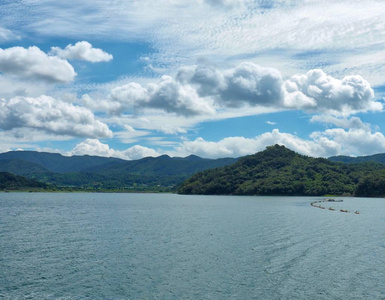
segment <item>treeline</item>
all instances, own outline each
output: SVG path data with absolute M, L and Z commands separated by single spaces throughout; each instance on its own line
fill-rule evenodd
M 235 164 L 198 173 L 187 180 L 178 188 L 179 194 L 238 195 L 302 195 L 307 196 L 330 195 L 381 196 L 385 196 L 385 165 L 371 162 L 355 164 L 336 163 L 322 158 L 313 158 L 298 154 L 282 146 L 276 145 L 268 148 L 264 151 L 241 158 Z
M 189 176 L 187 175 L 176 175 L 172 176 L 160 175 L 142 175 L 125 173 L 117 174 L 104 174 L 81 172 L 75 172 L 73 173 L 42 173 L 33 175 L 35 179 L 61 188 L 66 187 L 88 190 L 120 190 L 155 191 L 171 191 L 175 190 L 175 186 L 179 184 Z
M 46 189 L 50 187 L 46 184 L 42 183 L 35 180 L 26 178 L 21 176 L 14 175 L 7 172 L 0 172 L 0 190 L 15 190 L 36 189 Z
M 233 158 L 206 159 L 191 155 L 184 158 L 164 156 L 156 157 L 149 157 L 137 160 L 127 161 L 119 159 L 91 156 L 76 156 L 66 157 L 56 153 L 49 153 L 29 151 L 12 151 L 5 153 L 0 153 L 0 171 L 7 172 L 43 182 L 62 190 L 69 189 L 91 191 L 148 191 L 165 192 L 174 191 L 183 181 L 197 172 L 234 163 L 238 160 Z

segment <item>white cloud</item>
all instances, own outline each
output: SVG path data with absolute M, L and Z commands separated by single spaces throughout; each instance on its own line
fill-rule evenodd
M 109 145 L 101 143 L 98 139 L 87 139 L 80 143 L 71 151 L 66 154 L 71 155 L 92 155 L 110 157 L 114 157 L 129 160 L 133 160 L 140 159 L 144 157 L 150 157 L 148 156 L 155 157 L 161 155 L 153 149 L 145 147 L 138 145 L 136 145 L 125 150 L 121 151 L 110 148 Z
M 52 91 L 52 85 L 46 82 L 42 81 L 29 81 L 11 77 L 0 73 L 0 98 L 11 98 L 17 96 L 27 96 L 36 97 L 47 93 Z
M 41 96 L 36 98 L 26 97 L 16 97 L 9 99 L 0 99 L 0 128 L 4 130 L 11 130 L 17 128 L 24 128 L 37 129 L 51 134 L 87 137 L 112 137 L 112 133 L 107 125 L 95 119 L 95 117 L 90 111 L 85 108 L 76 106 L 48 96 Z
M 255 153 L 263 150 L 268 146 L 276 144 L 283 145 L 292 150 L 305 155 L 316 157 L 328 157 L 336 155 L 367 155 L 384 152 L 385 150 L 385 136 L 379 132 L 372 133 L 369 129 L 358 129 L 354 128 L 347 130 L 339 128 L 337 129 L 329 129 L 323 132 L 314 132 L 309 139 L 303 139 L 297 136 L 287 133 L 283 133 L 276 129 L 271 132 L 267 132 L 253 138 L 235 137 L 231 137 L 225 138 L 217 142 L 207 141 L 201 138 L 191 141 L 184 141 L 180 146 L 176 147 L 172 155 L 183 156 L 194 154 L 203 157 L 211 158 L 228 157 L 238 157 Z
M 242 8 L 245 4 L 245 2 L 249 2 L 251 1 L 243 0 L 204 0 L 204 2 L 210 5 L 215 7 L 234 8 Z
M 339 146 L 339 151 L 334 155 L 338 154 L 351 155 L 370 155 L 385 152 L 385 137 L 382 133 L 378 132 L 371 133 L 368 129 L 362 128 L 358 129 L 356 128 L 352 128 L 348 130 L 345 130 L 341 128 L 337 128 L 333 129 L 329 129 L 322 132 L 314 132 L 311 136 L 311 138 L 318 142 L 325 143 L 333 143 Z
M 81 98 L 81 103 L 86 107 L 92 110 L 93 111 L 104 112 L 110 114 L 117 114 L 121 113 L 124 109 L 124 108 L 121 102 L 104 99 L 98 99 L 96 100 L 92 98 L 87 94 L 84 94 Z
M 362 129 L 368 131 L 370 131 L 371 126 L 367 123 L 362 122 L 361 118 L 356 117 L 346 118 L 338 118 L 333 116 L 327 115 L 315 115 L 309 120 L 312 122 L 327 123 L 335 125 L 335 126 L 347 129 L 353 128 L 358 129 Z
M 76 73 L 71 65 L 67 61 L 57 57 L 49 56 L 45 53 L 35 46 L 27 48 L 19 47 L 13 47 L 5 49 L 0 49 L 0 72 L 8 75 L 20 77 L 29 80 L 40 80 L 52 83 L 67 83 L 72 81 L 76 75 Z
M 4 145 L 0 144 L 0 153 L 2 153 L 12 151 L 12 149 L 8 146 L 10 145 Z
M 182 116 L 167 114 L 159 114 L 159 112 L 152 112 L 142 116 L 137 116 L 125 115 L 108 117 L 102 120 L 108 123 L 115 124 L 121 126 L 128 126 L 132 127 L 136 129 L 135 133 L 142 132 L 150 131 L 156 134 L 163 133 L 169 135 L 185 134 L 195 126 L 203 121 L 207 120 L 204 116 L 200 116 L 188 118 Z M 116 136 L 120 138 L 122 137 L 122 142 L 127 140 L 125 137 L 128 135 L 128 141 L 132 140 L 131 139 L 132 132 L 124 133 L 123 134 L 119 131 L 120 132 L 116 132 Z
M 174 113 L 185 116 L 191 116 L 204 114 L 209 115 L 214 113 L 214 110 L 208 101 L 199 97 L 195 89 L 189 85 L 183 85 L 175 81 L 169 76 L 163 76 L 158 83 L 152 83 L 144 87 L 137 83 L 130 83 L 126 85 L 114 88 L 111 92 L 111 98 L 112 100 L 121 104 L 123 109 L 131 110 L 140 109 L 155 109 L 164 111 L 168 113 Z
M 122 143 L 126 144 L 130 144 L 138 142 L 140 138 L 146 137 L 146 136 L 150 135 L 151 131 L 140 130 L 136 130 L 132 127 L 128 125 L 124 125 L 124 129 L 116 132 L 114 132 L 114 137 L 118 138 Z
M 318 69 L 311 70 L 304 74 L 295 75 L 283 82 L 280 72 L 275 69 L 262 67 L 250 62 L 246 62 L 229 69 L 221 70 L 212 66 L 186 66 L 179 69 L 174 79 L 169 76 L 163 76 L 158 83 L 150 83 L 145 87 L 138 83 L 132 82 L 112 89 L 110 99 L 94 102 L 84 99 L 88 107 L 95 109 L 99 106 L 103 111 L 120 114 L 125 112 L 137 113 L 144 109 L 155 109 L 188 117 L 203 115 L 209 117 L 219 112 L 228 111 L 243 107 L 263 109 L 268 108 L 276 110 L 299 109 L 312 113 L 321 113 L 347 116 L 358 112 L 375 111 L 381 111 L 383 107 L 381 102 L 375 101 L 373 90 L 368 82 L 359 76 L 346 76 L 341 80 L 331 76 Z M 243 110 L 244 114 L 249 114 L 249 110 Z
M 286 77 L 288 68 L 294 68 L 296 72 L 303 72 L 320 64 L 316 55 L 308 55 L 304 58 L 300 55 L 313 51 L 324 53 L 329 56 L 328 63 L 337 66 L 337 70 L 349 75 L 361 61 L 348 59 L 357 55 L 370 55 L 377 49 L 384 49 L 385 41 L 384 37 L 385 9 L 382 1 L 374 0 L 359 1 L 345 0 L 338 1 L 326 0 L 321 2 L 314 0 L 300 1 L 282 0 L 278 1 L 220 0 L 176 1 L 165 0 L 153 1 L 148 0 L 136 1 L 101 1 L 85 0 L 76 2 L 70 0 L 65 2 L 49 1 L 35 1 L 13 2 L 2 4 L 1 14 L 3 25 L 9 28 L 17 27 L 30 33 L 42 36 L 64 36 L 75 39 L 91 39 L 97 37 L 104 40 L 141 41 L 150 44 L 154 51 L 154 65 L 167 65 L 171 67 L 194 63 L 196 58 L 204 56 L 213 58 L 220 62 L 229 62 L 234 65 L 234 60 L 247 56 L 257 63 L 265 63 L 263 55 L 271 53 L 275 61 L 279 62 L 281 71 Z M 239 9 L 218 9 L 218 7 L 227 7 Z M 341 53 L 336 60 L 335 53 Z M 341 65 L 341 59 L 347 61 Z M 374 63 L 372 67 L 378 70 Z
M 279 144 L 284 145 L 293 150 L 300 153 L 313 156 L 314 155 L 324 156 L 326 152 L 324 148 L 313 141 L 307 141 L 288 133 L 282 133 L 277 129 L 272 130 L 274 131 L 262 134 L 254 138 L 234 137 L 225 138 L 217 142 L 212 142 L 199 138 L 193 141 L 184 141 L 182 145 L 176 148 L 176 152 L 180 153 L 184 155 L 195 154 L 199 156 L 210 158 L 227 157 L 238 157 L 255 153 L 263 150 L 268 146 L 275 144 Z
M 363 51 L 357 51 L 348 55 L 343 52 L 334 54 L 326 53 L 322 56 L 328 56 L 331 61 L 330 65 L 325 65 L 324 70 L 336 76 L 344 75 L 349 74 L 359 74 L 372 84 L 372 86 L 377 86 L 381 85 L 385 83 L 383 75 L 385 71 L 385 52 L 383 47 L 378 48 L 374 47 L 371 49 L 366 49 Z
M 52 47 L 50 54 L 55 55 L 63 59 L 74 60 L 83 60 L 95 63 L 96 62 L 107 62 L 113 59 L 113 55 L 109 54 L 101 49 L 97 48 L 93 48 L 92 44 L 86 41 L 81 41 L 73 45 L 71 44 L 66 46 L 64 50 L 58 47 Z
M 247 105 L 254 106 L 258 105 L 267 106 L 281 106 L 283 98 L 282 81 L 280 72 L 274 69 L 262 67 L 250 62 L 244 62 L 233 68 L 221 71 L 213 67 L 201 66 L 184 67 L 179 70 L 176 79 L 183 83 L 188 83 L 196 86 L 198 93 L 202 96 L 213 96 L 218 103 L 228 107 L 239 107 Z
M 2 27 L 0 27 L 0 40 L 7 41 L 19 39 L 21 38 L 15 34 L 10 30 Z
M 134 159 L 139 159 L 145 157 L 156 157 L 160 155 L 160 154 L 153 149 L 149 148 L 139 145 L 135 145 L 125 150 L 120 152 L 122 156 L 120 157 L 124 157 L 127 159 L 136 160 Z
M 309 71 L 305 74 L 293 76 L 285 82 L 285 88 L 286 92 L 285 101 L 286 106 L 299 109 L 303 109 L 318 113 L 322 112 L 340 115 L 348 115 L 359 112 L 374 111 L 380 111 L 383 107 L 381 103 L 374 101 L 374 93 L 369 83 L 360 76 L 347 76 L 340 80 L 326 74 L 322 70 L 316 69 Z

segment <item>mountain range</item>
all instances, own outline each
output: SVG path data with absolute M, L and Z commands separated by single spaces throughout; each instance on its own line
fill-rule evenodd
M 185 179 L 197 172 L 207 169 L 215 168 L 234 163 L 238 160 L 234 158 L 206 159 L 191 155 L 185 158 L 175 157 L 172 158 L 166 155 L 153 158 L 149 157 L 137 160 L 128 161 L 116 158 L 110 158 L 94 156 L 63 156 L 57 153 L 50 153 L 30 151 L 12 151 L 4 153 L 0 153 L 0 172 L 7 172 L 38 180 L 51 185 L 81 188 L 100 189 L 132 189 L 139 190 L 171 188 L 179 184 Z
M 0 172 L 6 172 L 42 182 L 45 189 L 59 188 L 104 191 L 176 191 L 183 194 L 225 194 L 248 195 L 323 195 L 327 194 L 340 195 L 385 196 L 385 154 L 360 157 L 334 156 L 328 159 L 307 157 L 296 153 L 282 146 L 276 145 L 268 147 L 265 151 L 239 158 L 206 159 L 193 155 L 184 158 L 167 156 L 151 157 L 129 161 L 121 159 L 92 156 L 64 156 L 60 154 L 29 151 L 13 151 L 0 154 Z M 21 178 L 12 178 L 7 174 L 0 178 L 10 186 L 11 181 L 25 183 Z M 32 186 L 36 186 L 36 181 L 28 181 Z
M 335 156 L 327 158 L 331 161 L 336 162 L 341 162 L 350 164 L 354 163 L 371 162 L 375 162 L 385 164 L 385 153 L 380 153 L 382 154 L 377 154 L 366 156 L 350 157 L 352 156 Z

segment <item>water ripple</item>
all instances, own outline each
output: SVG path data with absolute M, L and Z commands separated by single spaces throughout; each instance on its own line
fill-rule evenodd
M 361 215 L 335 213 L 310 207 L 309 203 L 319 198 L 245 197 L 223 197 L 129 194 L 0 194 L 0 268 L 6 276 L 0 276 L 0 298 L 9 299 L 375 299 L 385 298 L 385 285 L 383 278 L 385 273 L 384 208 L 383 199 L 369 199 L 347 198 L 344 202 L 345 207 L 362 211 Z

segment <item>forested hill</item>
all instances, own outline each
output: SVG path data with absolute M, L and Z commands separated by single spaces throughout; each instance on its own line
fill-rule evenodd
M 234 158 L 206 159 L 193 155 L 183 158 L 164 155 L 159 157 L 149 157 L 131 161 L 114 158 L 110 158 L 93 156 L 74 156 L 68 157 L 53 153 L 48 153 L 29 151 L 13 151 L 0 154 L 0 171 L 7 172 L 17 175 L 23 176 L 61 187 L 66 187 L 77 188 L 88 190 L 119 190 L 142 191 L 163 191 L 173 189 L 187 178 L 197 172 L 212 168 L 220 167 L 231 164 L 238 160 Z
M 328 158 L 330 161 L 337 162 L 349 163 L 349 164 L 353 163 L 372 162 L 382 163 L 385 164 L 385 153 L 380 153 L 382 154 L 378 154 L 366 156 L 351 157 L 349 156 L 335 156 Z
M 58 173 L 80 172 L 92 168 L 99 167 L 103 165 L 114 163 L 123 163 L 126 161 L 121 159 L 85 155 L 83 156 L 64 156 L 58 153 L 53 153 L 30 151 L 9 151 L 11 152 L 0 153 L 0 161 L 5 162 L 3 161 L 12 162 L 15 166 L 17 162 L 21 163 L 21 161 L 29 163 L 29 168 L 37 168 L 44 169 L 47 171 Z M 27 165 L 24 163 L 22 167 L 24 171 L 27 167 Z
M 21 176 L 17 176 L 6 172 L 0 172 L 0 190 L 13 190 L 34 189 L 45 189 L 49 187 L 46 184 L 39 182 L 35 180 L 29 179 Z
M 334 195 L 356 195 L 369 196 L 367 187 L 374 182 L 370 179 L 373 173 L 385 174 L 385 165 L 377 163 L 345 164 L 333 162 L 323 158 L 313 158 L 298 154 L 282 146 L 276 145 L 269 147 L 264 151 L 241 158 L 235 164 L 211 170 L 207 170 L 196 174 L 181 185 L 178 191 L 179 194 L 246 195 L 323 195 L 329 194 Z

